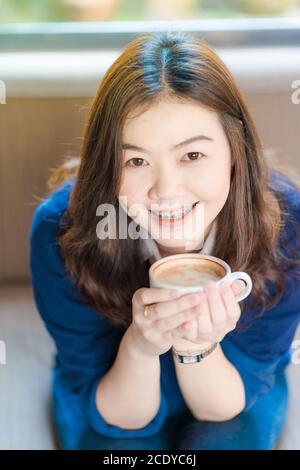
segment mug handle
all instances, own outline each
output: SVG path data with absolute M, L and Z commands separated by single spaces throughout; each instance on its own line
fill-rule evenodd
M 251 277 L 246 273 L 244 272 L 231 272 L 229 282 L 230 286 L 235 280 L 241 280 L 245 282 L 246 284 L 245 288 L 235 296 L 238 302 L 246 298 L 250 293 L 252 289 L 253 285 Z

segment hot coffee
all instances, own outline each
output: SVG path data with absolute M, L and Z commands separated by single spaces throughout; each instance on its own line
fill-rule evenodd
M 248 296 L 252 289 L 252 281 L 250 276 L 244 272 L 231 272 L 230 266 L 224 261 L 216 257 L 204 254 L 196 253 L 185 253 L 183 254 L 173 255 L 162 258 L 155 262 L 150 268 L 149 272 L 150 286 L 161 288 L 173 288 L 182 292 L 187 293 L 200 291 L 204 288 L 202 286 L 210 280 L 218 284 L 223 283 L 231 284 L 235 279 L 243 280 L 245 284 L 245 288 L 235 296 L 238 301 L 242 300 Z
M 215 282 L 224 277 L 226 273 L 223 267 L 211 261 L 195 259 L 191 257 L 190 258 L 177 260 L 173 262 L 169 261 L 161 264 L 156 268 L 154 275 L 159 282 L 174 286 L 200 286 L 211 280 Z

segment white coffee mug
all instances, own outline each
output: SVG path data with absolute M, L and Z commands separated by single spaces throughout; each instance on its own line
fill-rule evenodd
M 187 262 L 192 265 L 200 265 L 205 266 L 205 261 L 209 262 L 210 270 L 214 272 L 216 279 L 213 281 L 217 284 L 227 284 L 231 285 L 235 280 L 243 280 L 246 286 L 236 295 L 236 299 L 238 302 L 244 299 L 250 294 L 253 285 L 251 277 L 246 272 L 231 272 L 230 266 L 224 261 L 216 257 L 200 253 L 183 253 L 185 254 L 180 254 L 164 257 L 152 264 L 149 270 L 149 281 L 151 287 L 166 288 L 175 289 L 183 293 L 199 292 L 203 290 L 202 285 L 184 285 L 184 278 L 182 284 L 180 282 L 180 276 L 184 277 L 184 271 L 182 271 L 183 274 L 178 274 L 176 282 L 171 282 L 166 279 L 159 278 L 159 274 L 168 271 L 172 272 L 181 266 L 185 266 Z

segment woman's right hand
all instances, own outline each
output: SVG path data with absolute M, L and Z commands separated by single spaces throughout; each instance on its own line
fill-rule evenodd
M 140 350 L 142 354 L 149 356 L 158 356 L 168 351 L 172 346 L 176 339 L 185 335 L 186 331 L 181 330 L 181 325 L 187 321 L 195 318 L 200 314 L 199 303 L 199 297 L 200 293 L 184 294 L 177 291 L 174 296 L 174 290 L 165 288 L 158 288 L 150 287 L 148 288 L 141 288 L 136 291 L 132 298 L 132 332 L 136 347 Z M 144 311 L 147 306 L 147 317 L 144 316 Z

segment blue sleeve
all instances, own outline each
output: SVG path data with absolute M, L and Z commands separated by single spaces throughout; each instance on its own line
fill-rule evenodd
M 253 312 L 249 311 L 245 311 L 245 316 L 248 319 L 240 324 L 244 326 L 247 325 L 246 329 L 239 331 L 238 329 L 231 332 L 224 338 L 221 344 L 224 353 L 228 359 L 237 369 L 243 381 L 246 395 L 246 404 L 244 410 L 247 411 L 254 405 L 258 397 L 262 394 L 266 394 L 274 385 L 277 373 L 283 370 L 289 362 L 291 358 L 291 347 L 300 319 L 300 291 L 295 282 L 287 282 L 284 294 L 278 304 L 268 309 L 260 316 L 251 318 Z
M 277 304 L 269 308 L 261 315 L 257 316 L 257 312 L 247 308 L 247 298 L 245 302 L 246 307 L 242 313 L 237 329 L 229 333 L 223 340 L 221 344 L 224 353 L 240 374 L 245 387 L 246 399 L 245 411 L 253 406 L 260 395 L 268 392 L 274 385 L 277 373 L 285 368 L 291 358 L 291 347 L 300 319 L 300 291 L 299 287 L 300 273 L 300 267 L 284 260 L 281 265 L 285 274 L 283 295 Z M 300 193 L 286 182 L 281 188 L 288 214 L 288 219 L 279 241 L 280 249 L 284 255 L 293 258 L 300 258 Z M 268 287 L 271 299 L 275 294 L 275 285 L 269 282 Z M 274 185 L 278 188 L 278 182 Z
M 63 369 L 63 374 L 72 390 L 79 394 L 83 410 L 89 423 L 95 431 L 105 436 L 124 438 L 155 435 L 161 428 L 167 414 L 167 401 L 165 396 L 162 392 L 160 406 L 157 414 L 147 426 L 134 430 L 128 430 L 109 424 L 100 414 L 96 406 L 95 396 L 97 384 L 101 378 L 111 367 L 116 356 L 124 331 L 113 325 L 102 315 L 97 312 L 82 300 L 76 287 L 67 273 L 56 240 L 56 236 L 58 225 L 57 214 L 51 214 L 48 203 L 43 203 L 35 210 L 30 233 L 30 270 L 34 296 L 39 313 L 55 343 L 59 365 Z
M 292 344 L 300 319 L 300 291 L 297 270 L 293 270 L 285 278 L 285 285 L 283 295 L 277 304 L 269 308 L 262 314 L 256 317 L 255 311 L 245 310 L 242 314 L 239 322 L 241 329 L 237 328 L 226 336 L 221 343 L 223 352 L 236 368 L 240 374 L 245 387 L 246 397 L 246 405 L 245 410 L 249 410 L 253 406 L 260 395 L 268 392 L 274 385 L 277 373 L 283 370 L 290 360 Z M 270 289 L 273 294 L 275 294 L 275 289 Z
M 223 352 L 227 358 L 235 367 L 239 373 L 243 382 L 245 391 L 245 406 L 243 411 L 247 411 L 252 408 L 260 395 L 265 394 L 272 388 L 275 382 L 276 374 L 276 369 L 280 361 L 280 357 L 270 362 L 261 362 L 253 358 L 238 347 L 228 338 L 224 338 L 221 344 Z

